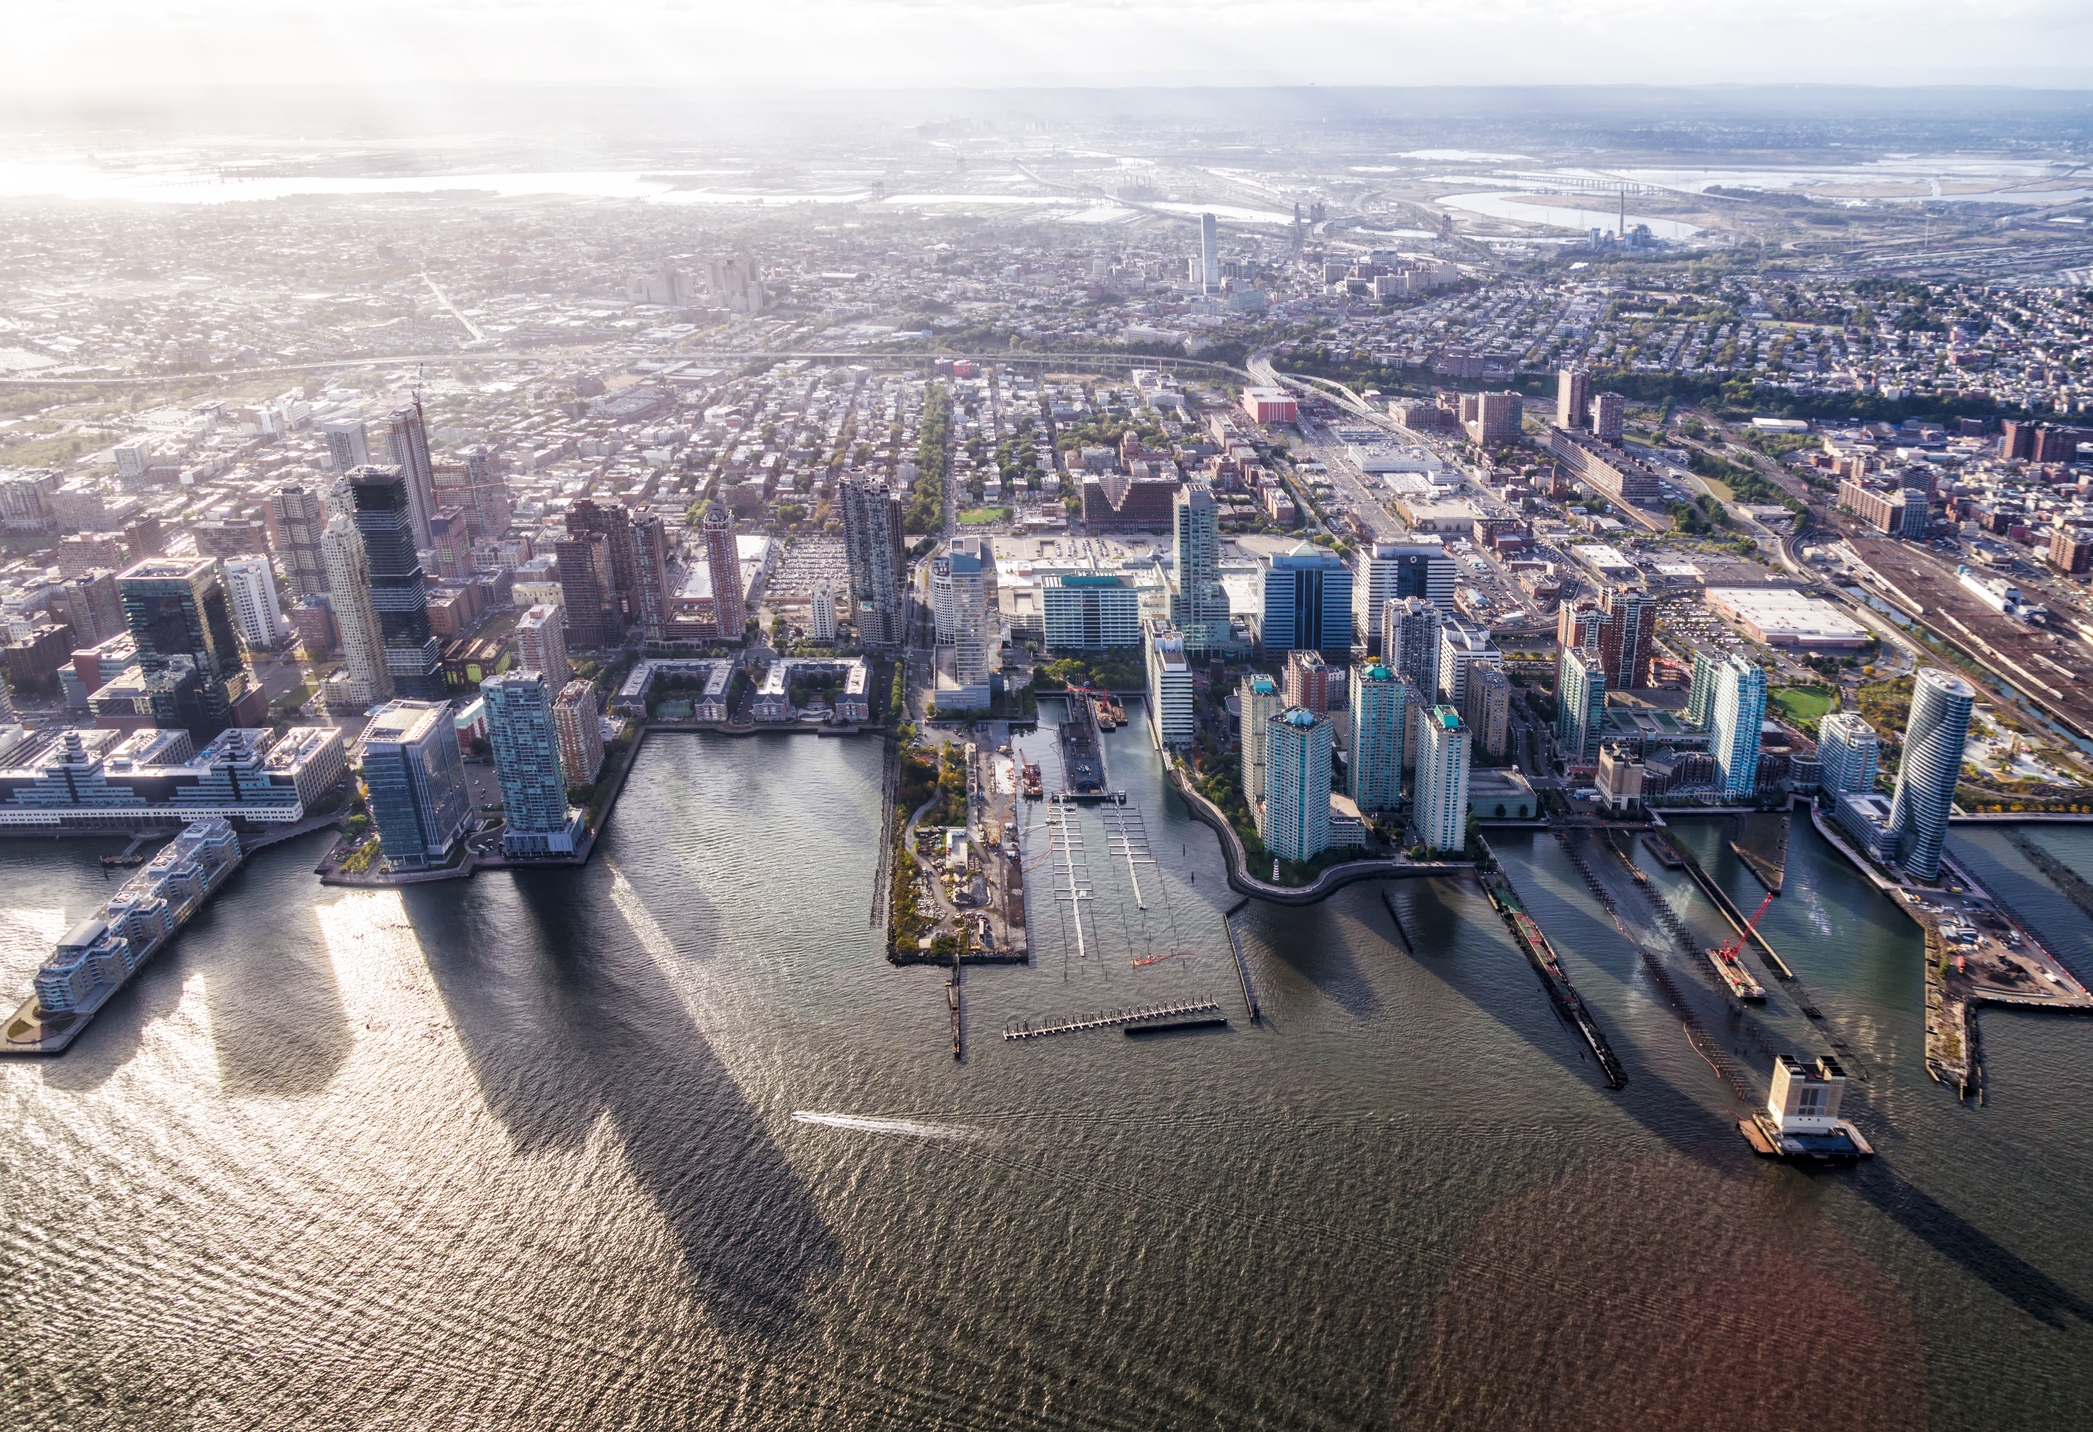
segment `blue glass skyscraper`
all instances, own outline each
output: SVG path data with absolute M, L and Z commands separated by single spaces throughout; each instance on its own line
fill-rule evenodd
M 581 833 L 582 812 L 569 807 L 554 712 L 555 693 L 542 672 L 514 670 L 481 682 L 488 723 L 488 739 L 504 803 L 503 853 L 512 857 L 572 854 Z
M 1316 650 L 1333 657 L 1345 657 L 1352 645 L 1352 570 L 1334 553 L 1304 542 L 1288 553 L 1274 556 L 1264 574 L 1261 640 L 1268 654 L 1297 649 Z
M 1767 688 L 1765 669 L 1735 653 L 1726 657 L 1714 670 L 1709 715 L 1712 753 L 1716 763 L 1718 784 L 1724 797 L 1748 800 L 1757 790 L 1759 757 Z
M 465 832 L 471 815 L 454 722 L 447 703 L 410 701 L 391 701 L 376 712 L 360 739 L 361 770 L 385 859 L 398 866 L 416 867 L 443 864 Z

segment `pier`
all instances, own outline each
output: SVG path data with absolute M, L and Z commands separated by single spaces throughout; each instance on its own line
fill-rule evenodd
M 1615 861 L 1604 866 L 1607 876 L 1628 875 L 1640 901 L 1683 958 L 1688 969 L 1705 978 L 1711 969 L 1716 973 L 1715 989 L 1728 1015 L 1727 1046 L 1695 1014 L 1669 972 L 1660 941 L 1655 949 L 1644 934 L 1654 935 L 1639 915 L 1630 917 L 1601 895 L 1618 928 L 1635 944 L 1651 976 L 1679 1013 L 1690 1043 L 1748 1105 L 1754 1098 L 1737 1062 L 1756 1067 L 1759 1059 L 1774 1061 L 1779 1054 L 1751 1010 L 1752 1005 L 1788 1010 L 1813 1022 L 1843 1068 L 1863 1082 L 1871 1078 L 1865 1063 L 1835 1025 L 1815 1004 L 1799 976 L 1762 985 L 1743 968 L 1742 960 L 1726 971 L 1713 952 L 1673 910 L 1662 885 L 1634 863 L 1632 847 L 1611 831 L 1603 841 Z M 1605 881 L 1594 885 L 1595 895 Z
M 243 864 L 247 854 L 228 820 L 214 818 L 193 822 L 120 888 L 114 897 L 63 937 L 35 977 L 32 990 L 6 1024 L 0 1055 L 56 1055 L 80 1037 L 94 1016 L 171 940 Z
M 1951 856 L 1944 856 L 1940 886 L 1899 884 L 1855 850 L 1834 824 L 1812 807 L 1812 825 L 1824 839 L 1921 929 L 1924 942 L 1925 1002 L 1925 1065 L 1930 1076 L 1966 1097 L 1983 1089 L 1976 1012 L 1983 1005 L 2093 1015 L 2093 993 L 2019 918 Z
M 1758 949 L 1781 979 L 1793 981 L 1797 976 L 1758 930 L 1750 926 L 1746 918 L 1730 898 L 1688 851 L 1674 842 L 1674 847 L 1687 874 L 1723 915 L 1733 928 Z
M 1556 831 L 1557 840 L 1612 921 L 1637 952 L 1645 968 L 1680 1017 L 1689 1043 L 1747 1107 L 1753 1102 L 1751 1089 L 1721 1046 L 1705 1028 L 1659 958 L 1622 920 L 1615 900 L 1565 832 Z M 1659 920 L 1692 963 L 1700 953 L 1696 941 L 1649 886 L 1648 881 L 1608 836 L 1608 847 L 1636 878 L 1648 904 L 1660 913 Z
M 1552 1001 L 1585 1040 L 1611 1088 L 1618 1090 L 1628 1083 L 1626 1072 L 1537 924 L 1526 912 L 1508 878 L 1493 859 L 1493 869 L 1482 878 L 1483 892 L 1505 921 L 1519 947 L 1533 965 Z
M 1247 961 L 1233 926 L 1233 917 L 1250 903 L 1245 898 L 1232 907 L 1224 916 L 1223 922 L 1249 1014 L 1253 1024 L 1261 1024 L 1261 1013 L 1247 965 Z
M 1104 1012 L 1087 1017 L 1036 1025 L 1026 1022 L 1014 1022 L 1005 1028 L 1003 1037 L 1008 1041 L 1028 1040 L 1075 1032 L 1132 1025 L 1148 1021 L 1173 1019 L 1210 1014 L 1220 1009 L 1218 1002 L 1210 999 L 1194 999 L 1185 1001 Z
M 1057 725 L 1057 740 L 1065 783 L 1065 797 L 1081 801 L 1101 801 L 1110 797 L 1107 771 L 1092 693 L 1084 688 L 1070 688 L 1066 698 L 1067 718 Z
M 1738 815 L 1735 837 L 1728 842 L 1729 848 L 1768 892 L 1778 895 L 1783 889 L 1792 822 L 1792 812 L 1784 811 Z

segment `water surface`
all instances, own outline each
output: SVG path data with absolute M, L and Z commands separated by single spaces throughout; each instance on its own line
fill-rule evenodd
M 2093 1179 L 2093 1023 L 1984 1014 L 1990 1101 L 1961 1105 L 1922 1071 L 1920 945 L 1910 924 L 1801 827 L 1767 927 L 1870 1069 L 1853 1111 L 1884 1156 L 1855 1172 L 1816 1174 L 1759 1162 L 1732 1128 L 1735 1105 L 1551 839 L 1503 841 L 1506 863 L 1629 1067 L 1628 1089 L 1609 1092 L 1473 885 L 1439 880 L 1388 885 L 1417 953 L 1396 944 L 1380 886 L 1357 886 L 1308 911 L 1252 905 L 1234 919 L 1269 1022 L 1248 1026 L 1227 945 L 1217 842 L 1163 791 L 1139 726 L 1106 737 L 1113 773 L 1137 804 L 1155 866 L 1112 861 L 1101 815 L 1082 816 L 1092 895 L 1079 954 L 1032 832 L 1036 963 L 965 974 L 967 1060 L 952 1060 L 942 971 L 888 967 L 870 915 L 880 748 L 870 741 L 654 736 L 590 867 L 378 893 L 318 888 L 311 843 L 264 851 L 63 1059 L 0 1064 L 1 1360 L 12 1425 L 298 1427 L 1778 1427 L 1826 1418 L 1865 1428 L 2077 1427 L 2093 1392 L 2093 1253 L 2077 1234 Z M 89 846 L 11 842 L 0 850 L 0 973 L 12 987 L 106 888 Z M 1002 1026 L 1194 992 L 1222 1000 L 1230 1031 L 1142 1040 L 1107 1031 L 1006 1045 Z M 2025 879 L 2029 917 L 2072 939 L 2086 922 L 1989 831 L 1959 843 Z M 1681 835 L 1743 902 L 1758 891 L 1707 821 Z M 2044 831 L 2058 856 L 2093 869 L 2093 840 Z M 1137 970 L 1133 952 L 1161 944 L 1190 952 Z

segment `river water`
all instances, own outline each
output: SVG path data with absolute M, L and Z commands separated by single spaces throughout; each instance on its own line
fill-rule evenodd
M 1608 1091 L 1472 884 L 1390 884 L 1416 953 L 1402 950 L 1375 885 L 1300 912 L 1252 905 L 1234 919 L 1268 1023 L 1248 1025 L 1222 922 L 1228 894 L 1214 838 L 1164 792 L 1138 726 L 1106 738 L 1114 776 L 1139 807 L 1131 869 L 1101 814 L 1082 815 L 1087 901 L 1058 902 L 1041 830 L 1029 831 L 1036 962 L 965 974 L 966 1061 L 951 1059 L 943 972 L 888 967 L 870 915 L 880 752 L 873 741 L 653 737 L 588 868 L 381 892 L 321 890 L 314 842 L 263 851 L 62 1059 L 1 1064 L 0 1388 L 10 1426 L 980 1428 L 1727 1427 L 2079 1427 L 2093 1398 L 2093 1250 L 2080 1234 L 2093 1181 L 2093 1023 L 1982 1015 L 1990 1100 L 1963 1106 L 1922 1071 L 1920 945 L 1910 924 L 1801 826 L 1767 928 L 1871 1074 L 1848 1104 L 1883 1156 L 1854 1171 L 1816 1174 L 1759 1162 L 1733 1129 L 1734 1105 L 1552 840 L 1505 839 L 1504 859 L 1629 1068 L 1629 1087 Z M 11 842 L 0 855 L 0 974 L 11 989 L 106 888 L 90 845 Z M 1233 1018 L 1229 1031 L 1136 1039 L 1108 1030 L 1006 1044 L 1003 1026 L 1203 993 Z M 2088 922 L 1993 830 L 1958 844 L 2085 968 Z M 1711 820 L 1682 835 L 1750 909 L 1758 891 Z M 2093 836 L 2039 831 L 2058 856 L 2093 871 Z

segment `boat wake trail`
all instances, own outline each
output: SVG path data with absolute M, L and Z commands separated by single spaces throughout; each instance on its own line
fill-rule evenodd
M 982 1131 L 963 1127 L 923 1122 L 908 1119 L 873 1117 L 801 1110 L 796 1110 L 791 1116 L 794 1121 L 863 1133 L 970 1142 L 983 1140 L 986 1136 Z

